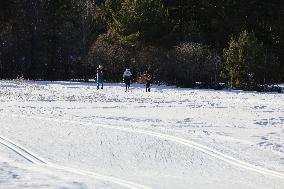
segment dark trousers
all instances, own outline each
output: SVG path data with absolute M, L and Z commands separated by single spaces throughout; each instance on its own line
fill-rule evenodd
M 104 85 L 103 80 L 104 79 L 100 78 L 98 79 L 97 80 L 97 89 L 99 89 L 101 83 L 101 89 L 103 89 L 103 83 Z
M 146 83 L 146 92 L 150 92 L 150 83 Z
M 126 91 L 129 90 L 130 86 L 130 79 L 125 79 Z

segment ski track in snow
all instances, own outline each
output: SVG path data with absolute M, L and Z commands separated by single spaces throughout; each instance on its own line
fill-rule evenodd
M 66 171 L 84 176 L 90 177 L 95 179 L 109 182 L 113 183 L 132 189 L 151 189 L 150 187 L 144 186 L 139 184 L 108 176 L 106 176 L 96 173 L 88 171 L 80 170 L 68 167 L 57 165 L 49 162 L 36 155 L 20 145 L 11 140 L 6 138 L 2 136 L 0 136 L 0 143 L 13 151 L 28 161 L 34 164 L 45 167 L 55 169 Z
M 32 119 L 38 119 L 57 122 L 61 123 L 64 122 L 64 123 L 77 124 L 90 126 L 94 126 L 107 129 L 119 130 L 125 132 L 136 133 L 150 136 L 165 140 L 167 140 L 184 145 L 204 153 L 205 154 L 227 163 L 240 168 L 262 174 L 277 178 L 284 179 L 284 173 L 282 173 L 264 168 L 242 161 L 213 149 L 208 147 L 189 140 L 174 136 L 162 133 L 140 129 L 127 128 L 119 126 L 107 125 L 99 124 L 95 124 L 91 122 L 71 121 L 72 120 L 58 119 L 50 118 L 35 116 L 27 116 L 23 115 L 11 114 L 0 113 L 0 115 L 11 116 Z M 76 170 L 71 168 L 68 168 L 48 163 L 44 164 L 54 168 L 66 170 L 84 175 L 88 174 L 100 179 L 106 176 L 99 175 L 89 172 Z M 117 179 L 111 177 L 106 177 L 110 181 L 118 184 L 122 184 L 128 181 L 121 182 L 120 179 Z M 13 143 L 11 143 L 15 146 L 29 154 L 29 152 L 23 148 L 19 147 L 20 146 Z M 149 188 L 147 187 L 138 185 L 138 187 L 143 188 Z M 135 185 L 133 186 L 137 185 L 132 182 L 130 186 Z M 39 157 L 38 160 L 42 160 Z M 117 180 L 120 181 L 117 183 Z M 31 157 L 32 156 L 30 152 Z M 0 141 L 2 144 L 1 140 Z

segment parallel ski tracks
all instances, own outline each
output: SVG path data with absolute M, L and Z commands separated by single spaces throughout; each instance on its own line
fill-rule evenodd
M 28 150 L 22 146 L 9 139 L 2 136 L 0 136 L 0 143 L 13 151 L 28 161 L 32 163 L 43 167 L 55 169 L 63 171 L 65 171 L 79 175 L 80 175 L 93 178 L 99 180 L 112 183 L 132 189 L 152 189 L 149 187 L 145 186 L 132 182 L 109 176 L 107 176 L 92 172 L 88 171 L 80 170 L 73 168 L 63 166 L 54 164 L 47 161 L 36 155 Z
M 63 119 L 48 118 L 44 117 L 34 116 L 29 116 L 13 114 L 6 114 L 0 113 L 0 114 L 8 116 L 13 116 L 17 117 L 33 119 L 37 119 L 62 123 L 77 124 L 89 126 L 94 126 L 107 129 L 118 130 L 131 133 L 136 133 L 150 136 L 165 140 L 168 140 L 194 149 L 204 153 L 205 154 L 227 163 L 236 167 L 237 167 L 254 172 L 265 175 L 279 178 L 284 179 L 284 173 L 282 173 L 251 164 L 235 158 L 218 151 L 209 147 L 200 144 L 190 140 L 171 135 L 158 132 L 141 129 L 110 125 L 96 124 L 89 122 L 75 121 Z
M 44 160 L 30 152 L 26 149 L 18 144 L 17 144 L 6 138 L 2 136 L 0 136 L 0 143 L 16 153 L 31 163 L 39 165 L 46 164 L 48 164 L 47 161 Z

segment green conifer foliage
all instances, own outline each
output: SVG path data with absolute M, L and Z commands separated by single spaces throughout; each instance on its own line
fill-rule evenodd
M 231 86 L 238 87 L 246 88 L 251 88 L 263 82 L 262 81 L 264 70 L 264 54 L 262 44 L 258 42 L 256 38 L 253 33 L 251 33 L 244 31 L 240 34 L 238 40 L 232 37 L 229 43 L 229 47 L 224 49 L 225 71 L 230 79 Z
M 163 5 L 160 0 L 122 0 L 112 1 L 110 0 L 105 2 L 108 22 L 108 28 L 111 35 L 115 38 L 121 43 L 127 45 L 135 45 L 139 43 L 152 43 L 158 41 L 167 34 L 168 30 L 168 13 Z

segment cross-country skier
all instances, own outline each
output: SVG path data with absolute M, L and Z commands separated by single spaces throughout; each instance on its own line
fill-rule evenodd
M 148 75 L 150 76 L 146 78 L 146 92 L 150 92 L 150 90 L 152 79 L 150 75 Z
M 130 70 L 131 69 L 126 69 L 123 74 L 123 80 L 126 86 L 126 88 L 125 92 L 129 91 L 131 79 L 132 74 Z
M 152 80 L 152 79 L 151 75 L 146 72 L 144 75 L 144 79 L 146 84 L 145 83 L 146 88 L 146 92 L 150 92 L 150 88 Z
M 97 84 L 97 89 L 98 91 L 101 83 L 101 89 L 103 89 L 103 81 L 104 83 L 103 78 L 104 71 L 102 66 L 100 64 L 97 69 L 97 74 L 96 78 Z

